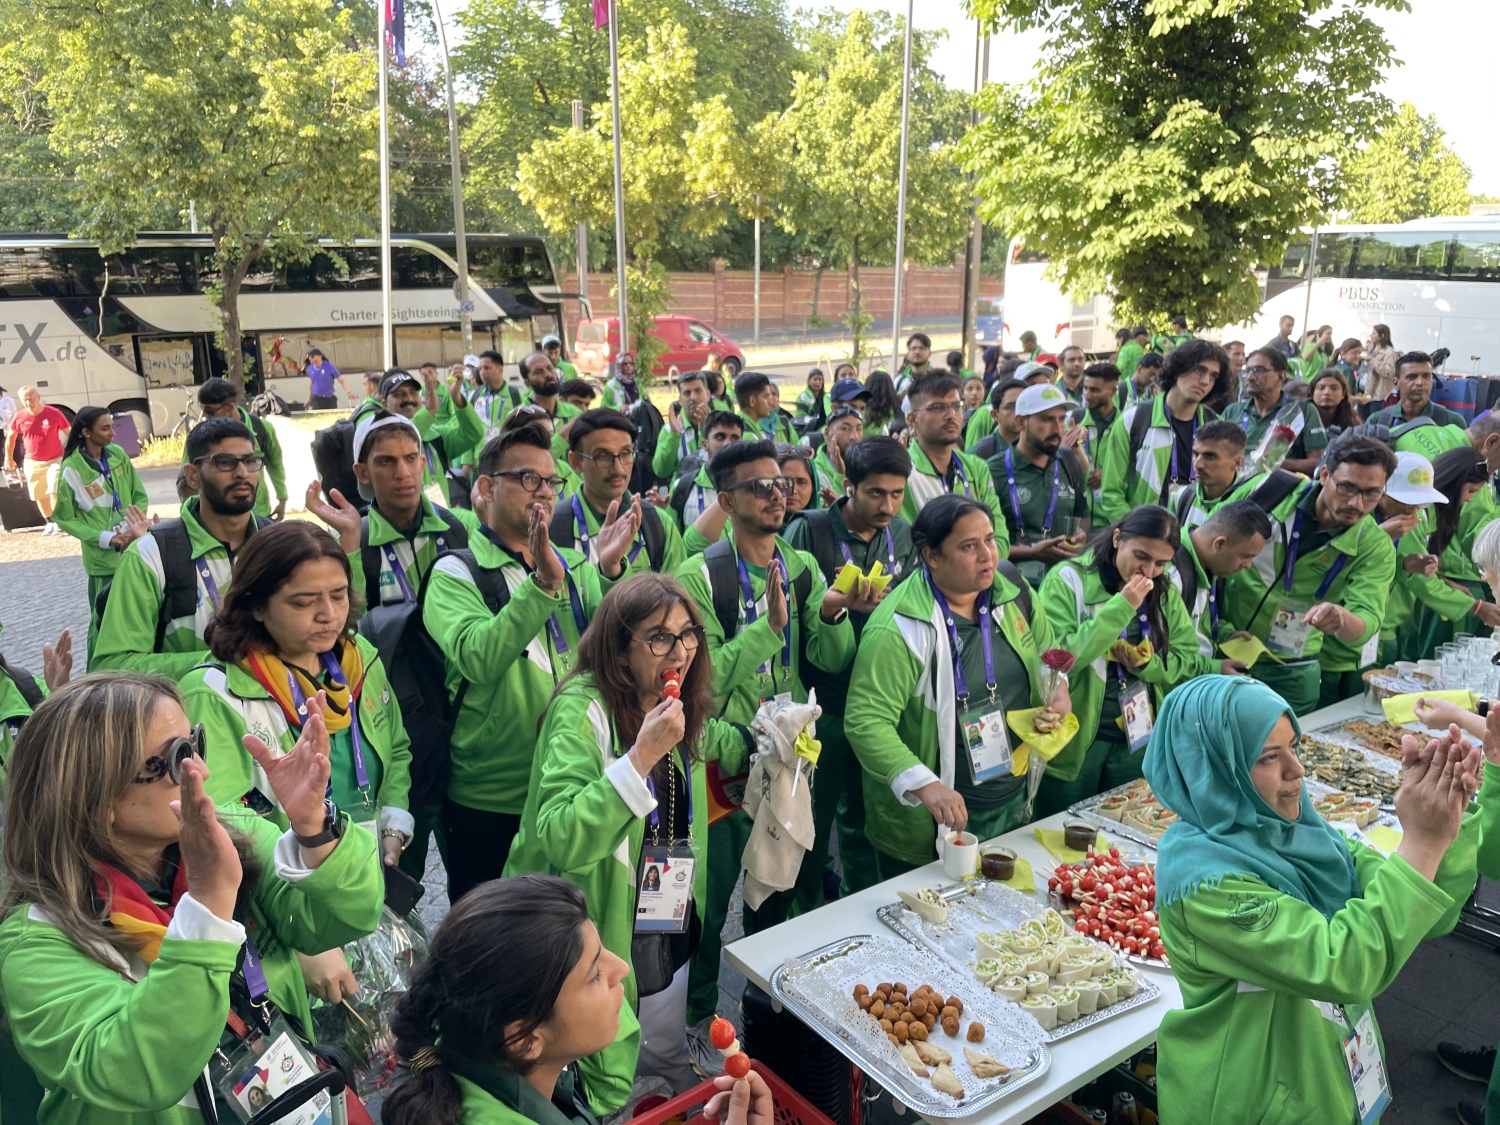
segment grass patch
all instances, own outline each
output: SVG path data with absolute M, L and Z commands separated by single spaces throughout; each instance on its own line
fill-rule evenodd
M 180 465 L 183 459 L 186 435 L 181 433 L 175 435 L 148 438 L 142 443 L 141 452 L 131 460 L 136 469 L 163 467 L 175 467 Z

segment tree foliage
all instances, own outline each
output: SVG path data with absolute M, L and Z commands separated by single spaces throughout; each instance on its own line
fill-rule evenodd
M 1449 148 L 1435 116 L 1423 117 L 1411 102 L 1403 102 L 1374 138 L 1344 164 L 1347 187 L 1341 202 L 1351 223 L 1398 223 L 1422 217 L 1468 214 L 1471 172 L 1456 152 Z
M 1046 29 L 1048 39 L 1037 76 L 1030 84 L 992 84 L 979 99 L 986 118 L 961 145 L 965 166 L 978 173 L 982 214 L 1050 256 L 1054 275 L 1075 297 L 1111 293 L 1121 322 L 1161 323 L 1180 311 L 1195 325 L 1232 322 L 1253 313 L 1260 303 L 1253 269 L 1277 259 L 1299 226 L 1325 219 L 1341 197 L 1341 158 L 1372 133 L 1390 107 L 1377 88 L 1392 49 L 1366 8 L 1407 10 L 1401 0 L 1114 0 L 970 0 L 970 11 L 994 27 Z

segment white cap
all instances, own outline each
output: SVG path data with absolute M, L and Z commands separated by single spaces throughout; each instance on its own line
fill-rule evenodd
M 409 428 L 420 445 L 421 441 L 420 433 L 412 422 L 403 415 L 389 414 L 380 417 L 373 413 L 365 416 L 356 426 L 352 449 L 352 458 L 355 463 L 360 461 L 363 448 L 371 433 L 378 428 L 394 425 L 403 425 Z
M 1426 457 L 1414 452 L 1399 452 L 1397 456 L 1397 467 L 1387 483 L 1385 490 L 1386 494 L 1400 503 L 1417 506 L 1433 503 L 1448 503 L 1448 498 L 1433 486 L 1434 475 L 1432 464 Z
M 1016 401 L 1015 413 L 1017 417 L 1036 415 L 1057 408 L 1067 408 L 1073 405 L 1056 386 L 1049 383 L 1030 386 L 1023 390 Z
M 464 365 L 477 371 L 480 365 L 480 359 L 476 354 L 471 354 L 465 356 L 463 361 Z

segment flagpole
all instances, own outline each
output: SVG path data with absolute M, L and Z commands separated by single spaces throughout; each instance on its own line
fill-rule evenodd
M 445 68 L 456 257 L 458 272 L 456 292 L 459 302 L 462 353 L 466 356 L 474 352 L 472 304 L 470 297 L 460 146 L 452 67 L 441 10 L 435 0 L 433 6 Z
M 914 0 L 909 0 L 905 34 L 905 52 L 904 59 L 898 195 L 898 206 L 895 257 L 892 338 L 893 342 L 892 377 L 899 378 L 902 355 L 900 348 L 901 316 L 907 189 L 908 146 L 913 34 Z
M 618 59 L 618 29 L 617 12 L 619 0 L 607 0 L 611 75 L 615 215 L 615 245 L 620 333 L 620 351 L 630 351 L 630 341 L 626 287 L 626 258 L 622 161 L 622 141 L 621 108 Z
M 380 29 L 377 39 L 379 121 L 379 159 L 381 232 L 382 340 L 382 372 L 394 366 L 392 332 L 392 288 L 388 96 L 386 53 L 386 39 L 389 26 L 389 11 L 386 0 L 377 0 L 381 10 Z

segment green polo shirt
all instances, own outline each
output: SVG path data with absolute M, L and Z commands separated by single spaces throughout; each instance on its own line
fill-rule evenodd
M 1058 533 L 1058 516 L 1070 516 L 1081 519 L 1089 515 L 1088 493 L 1076 459 L 1071 466 L 1063 464 L 1060 456 L 1049 458 L 1045 465 L 1036 465 L 1013 447 L 1008 447 L 987 461 L 1011 544 L 1029 544 Z M 1047 523 L 1048 510 L 1052 505 L 1054 479 L 1057 487 L 1057 500 L 1051 523 Z
M 1367 420 L 1369 424 L 1380 424 L 1394 429 L 1415 418 L 1406 416 L 1404 405 L 1399 401 L 1393 405 L 1374 412 Z M 1438 404 L 1429 401 L 1416 417 L 1431 417 L 1439 426 L 1456 425 L 1462 427 L 1463 423 L 1462 416 Z
M 1288 403 L 1284 393 L 1265 414 L 1257 413 L 1253 400 L 1244 400 L 1233 403 L 1226 407 L 1222 415 L 1223 420 L 1238 424 L 1246 434 L 1248 453 L 1253 455 L 1278 414 Z M 1314 456 L 1328 445 L 1327 433 L 1317 409 L 1310 402 L 1304 401 L 1301 405 L 1303 428 L 1289 449 L 1286 457 L 1298 459 Z

